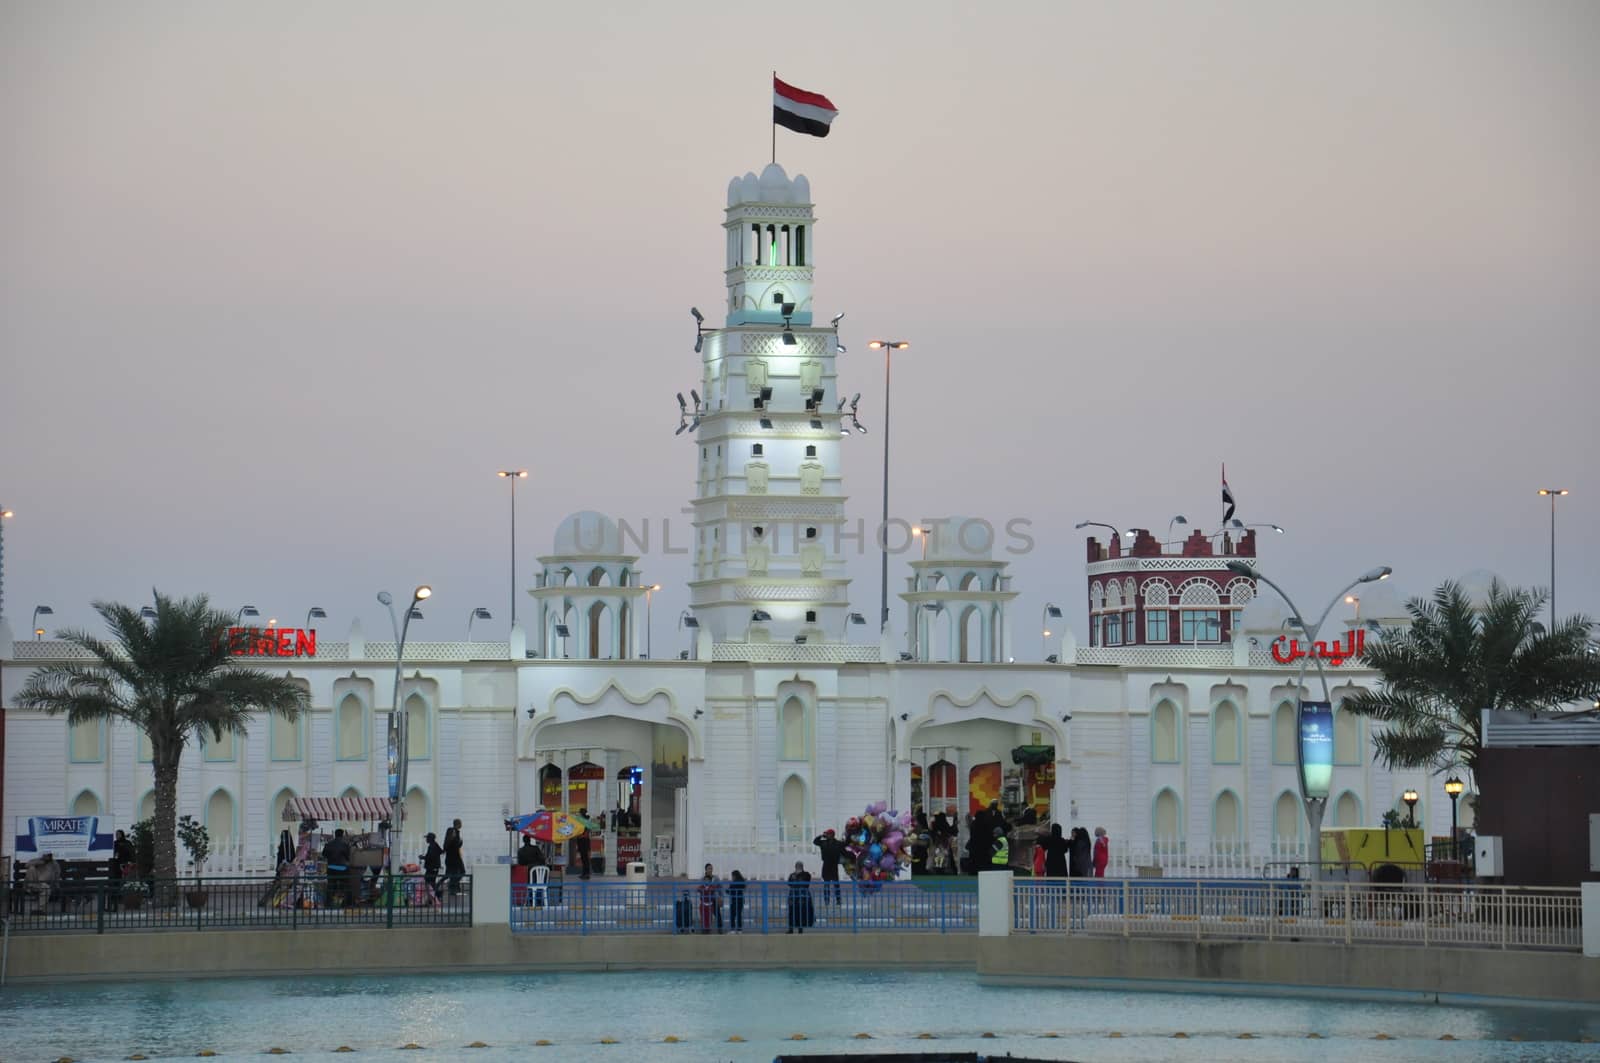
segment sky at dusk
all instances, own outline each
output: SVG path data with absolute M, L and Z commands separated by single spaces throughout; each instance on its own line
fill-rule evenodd
M 1479 568 L 1520 584 L 1548 584 L 1550 511 L 1539 486 L 1569 487 L 1558 514 L 1558 607 L 1600 615 L 1594 401 L 1600 376 L 1600 4 L 1576 3 L 813 3 L 7 3 L 0 10 L 0 458 L 7 618 L 20 638 L 35 604 L 52 605 L 51 628 L 92 624 L 91 600 L 147 601 L 151 586 L 298 623 L 318 604 L 333 638 L 357 615 L 371 638 L 389 630 L 374 593 L 430 581 L 436 592 L 412 638 L 459 640 L 474 606 L 494 611 L 474 635 L 504 639 L 509 598 L 507 489 L 496 468 L 528 467 L 518 494 L 518 573 L 525 587 L 564 514 L 594 508 L 651 528 L 656 633 L 665 639 L 686 600 L 687 556 L 662 552 L 662 521 L 684 544 L 696 465 L 692 437 L 674 437 L 677 393 L 700 379 L 689 307 L 721 304 L 727 179 L 769 162 L 771 71 L 840 107 L 827 140 L 778 131 L 778 162 L 810 179 L 817 210 L 817 319 L 845 310 L 840 390 L 860 393 L 867 434 L 843 446 L 850 514 L 874 522 L 880 503 L 883 366 L 867 339 L 911 340 L 894 365 L 891 510 L 908 521 L 954 514 L 1033 521 L 1034 550 L 1015 559 L 1017 631 L 1050 599 L 1068 606 L 1085 643 L 1082 519 L 1163 530 L 1174 513 L 1214 529 L 1223 461 L 1243 519 L 1286 527 L 1263 544 L 1262 571 L 1318 605 L 1358 572 L 1386 562 L 1409 594 Z M 854 607 L 874 615 L 878 557 L 869 547 L 851 560 Z

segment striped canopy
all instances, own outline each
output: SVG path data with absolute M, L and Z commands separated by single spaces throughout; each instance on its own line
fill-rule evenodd
M 284 822 L 297 822 L 306 818 L 330 821 L 351 821 L 380 820 L 390 818 L 392 811 L 392 803 L 387 797 L 354 797 L 336 798 L 314 797 L 294 797 L 285 804 L 283 815 Z

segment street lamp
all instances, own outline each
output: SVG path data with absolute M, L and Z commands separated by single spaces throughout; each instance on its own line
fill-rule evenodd
M 864 616 L 858 612 L 849 612 L 846 617 L 841 635 L 841 642 L 848 642 L 849 638 L 848 631 L 850 625 L 864 625 L 866 622 Z
M 1187 526 L 1188 522 L 1185 516 L 1181 515 L 1176 515 L 1169 520 L 1169 525 L 1166 540 L 1169 544 L 1172 540 L 1172 529 L 1174 525 L 1179 524 Z
M 416 587 L 403 624 L 397 623 L 392 596 L 386 591 L 379 592 L 376 599 L 387 607 L 396 638 L 396 661 L 391 710 L 387 727 L 388 757 L 388 786 L 392 805 L 391 822 L 403 833 L 404 801 L 408 764 L 408 730 L 406 716 L 401 712 L 399 696 L 402 680 L 403 654 L 410 620 L 421 615 L 415 604 L 432 596 L 431 587 L 424 584 Z M 389 872 L 391 890 L 399 867 L 399 847 L 391 841 L 389 845 Z
M 1457 809 L 1458 800 L 1464 789 L 1464 784 L 1460 778 L 1453 774 L 1445 780 L 1444 788 L 1451 801 L 1451 849 L 1452 859 L 1456 860 L 1460 859 L 1459 851 Z
M 1042 656 L 1048 656 L 1048 640 L 1052 634 L 1049 621 L 1053 619 L 1059 619 L 1063 615 L 1061 609 L 1053 603 L 1046 603 L 1043 610 L 1042 625 Z
M 53 615 L 53 609 L 47 605 L 39 605 L 34 609 L 33 614 L 32 623 L 36 640 L 42 639 L 45 630 L 37 625 L 39 615 Z
M 1415 808 L 1420 798 L 1419 794 L 1415 789 L 1407 788 L 1402 795 L 1402 800 L 1408 807 L 1407 828 L 1416 829 Z
M 236 625 L 241 624 L 244 618 L 258 618 L 260 614 L 256 607 L 252 605 L 245 605 L 236 611 Z
M 1313 867 L 1313 880 L 1321 880 L 1320 833 L 1328 795 L 1326 782 L 1319 781 L 1320 794 L 1309 793 L 1301 730 L 1304 711 L 1303 686 L 1306 669 L 1311 656 L 1301 655 L 1295 688 L 1297 693 L 1296 736 L 1295 750 L 1299 788 L 1310 828 L 1310 838 L 1317 854 Z M 1306 626 L 1301 612 L 1283 589 L 1247 562 L 1235 559 L 1227 561 L 1225 567 L 1232 573 L 1267 584 L 1281 597 L 1299 623 L 1309 642 L 1314 643 L 1322 626 L 1333 609 L 1346 594 L 1362 584 L 1387 579 L 1393 573 L 1390 566 L 1379 566 L 1369 570 L 1340 590 L 1330 601 L 1314 625 Z M 1325 703 L 1332 703 L 1323 659 L 1318 655 L 1315 659 Z
M 700 626 L 699 620 L 687 609 L 680 613 L 678 620 L 677 625 L 679 631 L 686 629 L 693 631 L 698 630 Z M 689 651 L 685 650 L 685 658 L 688 657 Z M 693 649 L 692 642 L 693 636 L 691 636 L 691 644 L 690 649 Z
M 310 629 L 312 619 L 327 619 L 327 612 L 321 607 L 313 606 L 308 611 L 304 627 Z
M 470 612 L 466 630 L 466 641 L 471 642 L 471 632 L 473 621 L 477 619 L 492 620 L 492 615 L 486 607 L 476 607 Z
M 5 521 L 13 517 L 14 513 L 8 508 L 0 506 L 0 618 L 4 617 L 3 600 L 4 573 L 3 560 L 3 531 Z
M 657 583 L 645 587 L 647 620 L 646 627 L 646 658 L 652 658 L 651 648 L 652 644 L 652 597 L 653 593 L 662 589 L 662 585 Z
M 1551 505 L 1551 565 L 1550 598 L 1551 630 L 1554 631 L 1556 620 L 1555 597 L 1555 541 L 1556 519 L 1556 498 L 1570 494 L 1569 490 L 1564 488 L 1543 488 L 1538 491 L 1541 496 L 1549 496 Z
M 158 617 L 158 613 L 154 607 L 146 605 L 141 607 L 139 617 L 143 620 L 153 620 Z
M 554 634 L 562 640 L 563 659 L 568 659 L 568 645 L 567 640 L 570 634 L 570 627 L 565 623 L 556 623 L 554 626 Z
M 900 340 L 888 341 L 874 339 L 868 342 L 869 349 L 884 351 L 885 364 L 885 395 L 883 481 L 882 498 L 882 517 L 879 530 L 881 557 L 880 634 L 887 629 L 890 619 L 887 588 L 888 581 L 887 524 L 889 516 L 890 417 L 890 397 L 892 351 L 909 349 L 909 342 Z
M 497 470 L 497 477 L 508 479 L 511 486 L 510 511 L 510 560 L 511 572 L 510 589 L 511 605 L 510 622 L 513 627 L 516 623 L 516 579 L 515 496 L 516 484 L 519 479 L 527 478 L 529 472 L 525 469 Z
M 928 540 L 931 530 L 919 525 L 911 527 L 911 535 L 921 541 L 921 560 L 927 560 L 927 550 Z

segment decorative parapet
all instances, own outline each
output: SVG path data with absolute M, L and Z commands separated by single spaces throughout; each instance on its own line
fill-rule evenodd
M 878 663 L 882 660 L 879 647 L 871 645 L 836 643 L 802 643 L 782 642 L 766 643 L 727 642 L 715 644 L 711 660 L 719 662 L 822 664 Z

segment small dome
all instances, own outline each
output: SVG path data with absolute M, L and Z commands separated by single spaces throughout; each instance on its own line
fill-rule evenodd
M 727 205 L 730 207 L 738 205 L 741 201 L 742 179 L 736 176 L 730 180 L 727 191 Z
M 738 202 L 743 203 L 758 202 L 761 197 L 759 180 L 753 172 L 748 172 L 739 179 L 740 183 L 739 197 Z
M 811 200 L 811 192 L 808 178 L 804 175 L 796 175 L 792 184 L 792 201 L 798 204 L 809 204 Z
M 1405 608 L 1406 596 L 1392 578 L 1361 586 L 1351 593 L 1359 598 L 1359 615 L 1362 621 L 1371 620 L 1385 623 L 1390 621 L 1409 620 L 1409 614 Z
M 1275 637 L 1287 630 L 1285 623 L 1290 617 L 1289 609 L 1274 593 L 1263 593 L 1251 600 L 1241 611 L 1238 626 L 1244 632 Z
M 952 516 L 934 522 L 926 557 L 930 560 L 992 560 L 995 536 L 993 525 L 979 518 Z
M 617 556 L 622 554 L 621 538 L 616 522 L 603 514 L 593 511 L 581 511 L 569 515 L 559 524 L 554 536 L 553 553 L 558 556 Z

